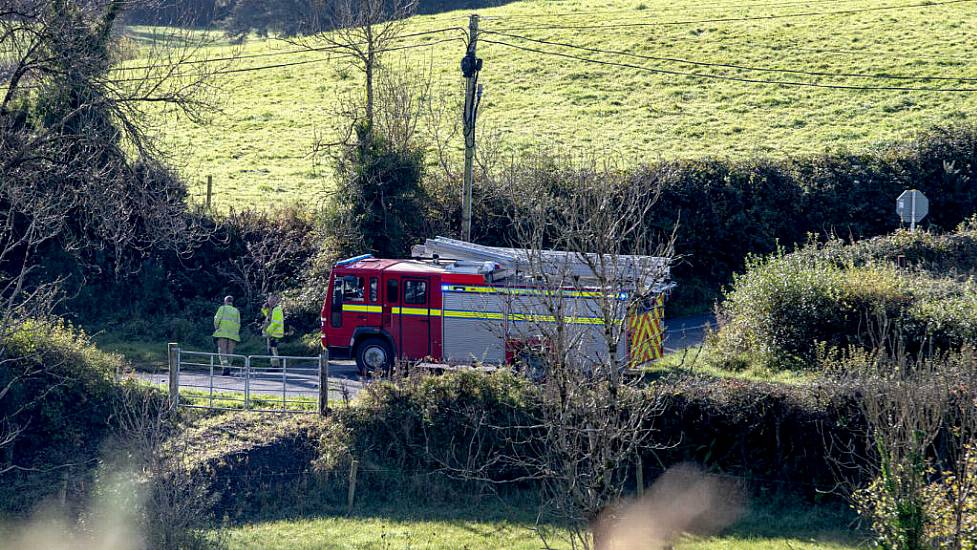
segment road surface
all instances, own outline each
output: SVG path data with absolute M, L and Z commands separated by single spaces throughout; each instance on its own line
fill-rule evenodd
M 692 316 L 666 320 L 664 348 L 666 352 L 673 352 L 686 348 L 700 345 L 704 340 L 707 329 L 715 329 L 716 321 L 712 314 Z
M 226 392 L 244 393 L 246 382 L 251 393 L 270 397 L 282 395 L 284 389 L 285 399 L 314 397 L 318 395 L 318 369 L 309 363 L 288 366 L 283 376 L 281 369 L 255 368 L 247 382 L 241 374 L 241 369 L 232 369 L 231 376 L 222 376 L 218 366 L 214 371 L 215 376 L 210 377 L 210 368 L 205 366 L 185 368 L 180 373 L 180 387 L 209 393 L 212 384 L 215 393 Z M 665 351 L 670 352 L 702 344 L 707 328 L 715 325 L 715 320 L 710 314 L 666 320 Z M 354 361 L 333 361 L 329 364 L 329 403 L 338 403 L 345 399 L 351 399 L 369 382 L 359 378 Z M 169 376 L 164 370 L 155 373 L 140 372 L 138 377 L 154 383 L 166 384 Z

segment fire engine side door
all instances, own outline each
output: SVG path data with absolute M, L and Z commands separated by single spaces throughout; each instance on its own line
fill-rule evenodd
M 381 329 L 392 337 L 395 348 L 394 353 L 398 357 L 401 348 L 400 325 L 399 321 L 400 301 L 400 277 L 395 273 L 391 273 L 384 271 L 382 282 L 383 293 L 381 315 Z
M 334 280 L 332 303 L 330 339 L 330 345 L 341 346 L 350 346 L 356 328 L 367 326 L 376 326 L 379 320 L 375 314 L 380 312 L 379 306 L 371 304 L 371 298 L 375 298 L 375 294 L 372 290 L 371 281 L 376 280 L 376 276 L 368 272 L 358 271 L 352 271 L 338 274 Z
M 403 276 L 401 280 L 402 295 L 399 319 L 399 355 L 403 358 L 410 360 L 422 359 L 431 355 L 431 329 L 430 306 L 432 291 L 430 277 Z

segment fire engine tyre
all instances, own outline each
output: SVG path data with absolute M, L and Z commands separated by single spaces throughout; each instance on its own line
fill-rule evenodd
M 522 373 L 525 377 L 534 382 L 541 382 L 545 379 L 547 372 L 546 362 L 545 358 L 538 353 L 527 350 L 518 352 L 515 363 L 518 372 Z
M 355 359 L 360 376 L 365 376 L 371 372 L 381 371 L 385 374 L 389 372 L 393 363 L 393 352 L 390 345 L 385 339 L 377 337 L 368 337 L 359 343 L 356 349 Z

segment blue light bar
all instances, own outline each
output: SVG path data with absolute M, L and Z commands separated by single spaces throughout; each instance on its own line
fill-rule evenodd
M 336 262 L 335 266 L 337 267 L 355 263 L 362 260 L 373 258 L 373 255 L 368 253 L 368 254 L 359 255 Z

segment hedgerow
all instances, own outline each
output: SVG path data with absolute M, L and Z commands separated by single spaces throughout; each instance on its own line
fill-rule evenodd
M 68 465 L 73 465 L 76 477 L 83 478 L 91 467 L 99 446 L 111 428 L 112 415 L 120 387 L 114 377 L 124 367 L 120 357 L 102 352 L 93 346 L 86 335 L 61 322 L 30 321 L 23 324 L 0 344 L 0 388 L 10 388 L 0 400 L 0 419 L 5 420 L 4 430 L 20 431 L 12 443 L 4 448 L 0 465 L 14 468 L 3 476 L 0 494 L 0 510 L 22 510 L 60 487 L 60 480 Z
M 720 289 L 731 281 L 731 275 L 744 269 L 748 255 L 765 255 L 806 242 L 811 234 L 823 240 L 835 236 L 850 241 L 888 234 L 901 226 L 895 211 L 895 200 L 904 189 L 917 188 L 930 197 L 930 213 L 921 225 L 932 230 L 951 230 L 977 211 L 977 140 L 977 126 L 962 126 L 926 131 L 910 142 L 860 154 L 838 154 L 776 160 L 761 158 L 745 161 L 717 159 L 678 160 L 645 165 L 624 174 L 634 185 L 661 190 L 645 222 L 649 235 L 667 239 L 677 223 L 675 250 L 680 257 L 672 272 L 679 284 L 671 300 L 672 311 L 708 308 L 720 295 Z M 478 189 L 473 232 L 484 244 L 511 244 L 510 222 L 534 205 L 518 203 L 520 197 L 534 196 L 491 185 Z M 557 194 L 571 193 L 582 172 L 552 159 L 527 159 L 497 180 Z
M 814 368 L 822 354 L 830 349 L 871 348 L 896 343 L 907 352 L 952 350 L 977 343 L 977 321 L 972 314 L 977 304 L 977 283 L 973 280 L 974 260 L 967 252 L 977 244 L 977 233 L 966 227 L 957 232 L 941 236 L 921 232 L 914 234 L 905 232 L 848 245 L 837 239 L 823 245 L 813 242 L 791 254 L 780 251 L 765 258 L 751 256 L 744 274 L 737 276 L 720 309 L 721 330 L 712 341 L 721 352 L 731 355 L 746 353 L 769 368 Z

